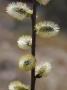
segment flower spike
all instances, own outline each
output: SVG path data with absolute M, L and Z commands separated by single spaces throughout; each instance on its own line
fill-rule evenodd
M 34 13 L 33 12 L 27 5 L 27 4 L 20 2 L 13 2 L 9 4 L 6 9 L 6 12 L 11 16 L 18 20 L 22 20 L 29 16 L 30 16 Z
M 24 35 L 20 37 L 19 36 L 18 42 L 17 40 L 18 46 L 19 48 L 24 49 L 29 49 L 32 45 L 32 37 L 29 35 Z
M 27 55 L 23 56 L 22 56 L 19 61 L 19 68 L 23 71 L 28 71 L 32 70 L 35 66 L 36 61 L 35 57 L 30 54 Z
M 49 73 L 51 70 L 51 64 L 49 62 L 45 62 L 44 64 L 36 67 L 36 77 L 39 78 L 44 77 L 42 76 L 47 77 Z
M 14 81 L 10 83 L 8 87 L 9 90 L 30 90 L 28 86 L 26 85 L 25 85 L 19 81 Z
M 36 1 L 43 5 L 47 5 L 50 0 L 38 0 Z
M 54 36 L 58 34 L 59 30 L 60 29 L 58 25 L 53 22 L 49 21 L 43 21 L 45 22 L 40 22 L 36 24 L 35 28 L 36 32 L 40 37 L 47 38 Z

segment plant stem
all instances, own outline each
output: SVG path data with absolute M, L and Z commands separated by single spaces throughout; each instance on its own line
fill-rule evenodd
M 35 29 L 36 19 L 36 0 L 33 0 L 33 9 L 32 22 L 32 45 L 31 52 L 33 56 L 35 56 L 35 52 L 36 42 L 36 31 L 33 29 Z M 35 67 L 31 72 L 31 90 L 35 90 Z

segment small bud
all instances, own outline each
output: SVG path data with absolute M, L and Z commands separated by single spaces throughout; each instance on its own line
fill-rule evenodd
M 18 43 L 18 47 L 22 49 L 29 49 L 32 45 L 32 37 L 29 35 L 24 35 L 20 37 L 17 42 Z
M 40 4 L 47 5 L 50 0 L 37 0 Z
M 28 55 L 22 56 L 19 61 L 19 68 L 23 71 L 28 71 L 32 70 L 35 66 L 36 61 L 35 57 L 34 57 L 30 54 Z
M 14 81 L 10 83 L 8 87 L 9 89 L 10 90 L 30 90 L 28 86 L 25 85 L 19 81 Z
M 44 77 L 42 76 L 47 77 L 49 73 L 51 70 L 51 64 L 49 62 L 45 62 L 43 65 L 39 66 L 36 67 L 36 77 L 39 78 Z
M 46 21 L 42 22 L 41 22 L 37 24 L 36 24 L 35 28 L 36 32 L 40 37 L 47 38 L 54 36 L 58 34 L 59 30 L 60 29 L 58 25 L 53 22 L 49 21 L 44 22 Z
M 13 2 L 9 4 L 6 9 L 6 12 L 10 15 L 18 20 L 22 20 L 29 16 L 30 16 L 34 13 L 33 12 L 27 5 L 27 4 L 20 2 Z

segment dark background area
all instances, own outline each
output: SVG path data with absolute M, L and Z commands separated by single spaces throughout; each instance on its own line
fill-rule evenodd
M 36 53 L 37 63 L 40 64 L 44 63 L 44 61 L 48 61 L 51 62 L 52 66 L 52 71 L 48 77 L 47 78 L 43 78 L 39 80 L 36 81 L 36 90 L 67 90 L 67 1 L 65 0 L 52 0 L 45 6 L 39 5 L 37 2 L 37 12 L 38 16 L 37 21 L 49 20 L 53 21 L 58 24 L 59 24 L 60 28 L 60 31 L 58 35 L 54 37 L 47 39 L 43 39 L 37 36 L 36 47 Z M 25 51 L 18 48 L 17 43 L 17 41 L 18 37 L 24 34 L 31 34 L 31 20 L 30 18 L 22 21 L 23 22 L 18 21 L 14 19 L 6 13 L 6 6 L 11 2 L 17 0 L 0 0 L 0 90 L 7 90 L 8 88 L 9 83 L 14 80 L 21 80 L 23 83 L 30 84 L 30 72 L 23 72 L 19 70 L 18 65 L 18 61 L 20 57 L 21 56 L 25 54 L 30 53 L 30 50 Z M 27 1 L 31 3 L 33 2 L 30 0 Z

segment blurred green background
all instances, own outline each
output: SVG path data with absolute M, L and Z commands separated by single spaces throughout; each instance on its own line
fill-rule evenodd
M 38 18 L 37 19 L 38 21 L 45 20 L 51 20 L 59 24 L 60 28 L 60 31 L 58 35 L 49 39 L 43 39 L 37 36 L 36 47 L 36 54 L 37 62 L 38 64 L 45 61 L 50 61 L 52 65 L 52 71 L 48 77 L 47 78 L 37 79 L 36 84 L 36 90 L 67 90 L 67 0 L 51 0 L 46 7 L 41 5 L 37 7 Z M 18 60 L 20 57 L 21 56 L 27 53 L 30 53 L 30 49 L 29 51 L 25 51 L 18 48 L 17 43 L 17 41 L 18 37 L 24 34 L 31 34 L 31 28 L 32 30 L 31 24 L 31 20 L 30 18 L 25 20 L 21 22 L 15 20 L 6 13 L 6 7 L 9 3 L 13 1 L 18 1 L 16 0 L 0 0 L 0 90 L 7 90 L 9 85 L 10 81 L 16 80 L 20 80 L 24 83 L 26 84 L 30 84 L 30 72 L 21 72 L 18 68 Z

